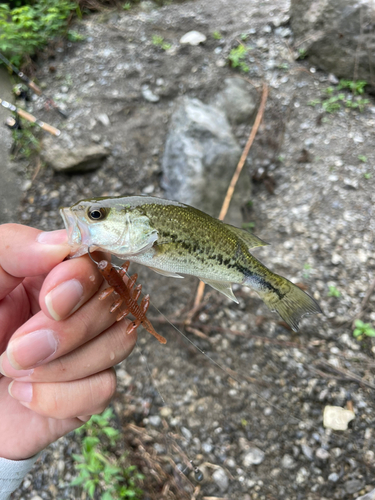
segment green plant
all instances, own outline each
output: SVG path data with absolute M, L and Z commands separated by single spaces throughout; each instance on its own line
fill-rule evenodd
M 242 44 L 241 44 L 234 48 L 229 52 L 228 59 L 230 64 L 233 68 L 237 68 L 238 67 L 241 71 L 245 72 L 249 72 L 249 68 L 244 61 L 245 58 L 249 50 L 249 48 Z
M 34 124 L 30 122 L 22 120 L 22 128 L 13 130 L 12 131 L 13 144 L 12 153 L 13 158 L 29 158 L 37 154 L 41 151 L 41 143 L 37 135 L 38 131 L 38 127 Z
M 50 42 L 53 37 L 66 31 L 67 23 L 71 13 L 77 9 L 77 4 L 69 0 L 40 0 L 29 5 L 26 5 L 12 9 L 7 3 L 0 3 L 0 52 L 4 53 L 14 64 L 20 65 L 24 57 L 28 55 L 32 55 L 38 50 Z
M 361 162 L 366 163 L 368 158 L 366 156 L 362 155 L 358 155 L 358 158 Z
M 355 323 L 355 328 L 352 335 L 360 340 L 365 336 L 371 337 L 375 337 L 375 329 L 373 329 L 369 323 L 365 323 L 360 320 L 356 320 Z
M 218 31 L 214 31 L 212 35 L 215 40 L 221 40 L 222 38 L 222 36 L 220 32 Z
M 171 48 L 172 46 L 172 45 L 166 42 L 164 42 L 164 38 L 161 36 L 157 35 L 153 35 L 152 37 L 152 41 L 153 45 L 160 47 L 165 51 Z
M 303 274 L 303 278 L 308 279 L 310 276 L 310 272 L 312 268 L 310 264 L 306 263 L 305 263 L 303 267 L 304 271 Z
M 130 10 L 131 8 L 131 3 L 129 2 L 125 2 L 127 3 L 123 4 L 123 9 L 126 10 Z
M 299 48 L 301 49 L 298 49 L 298 59 L 302 59 L 301 60 L 305 59 L 305 58 L 307 54 L 307 50 L 303 48 Z
M 363 80 L 354 81 L 342 79 L 339 82 L 337 89 L 339 90 L 344 89 L 348 89 L 355 95 L 359 95 L 364 93 L 364 89 L 367 84 L 367 82 Z
M 329 297 L 334 297 L 339 298 L 341 296 L 341 292 L 334 286 L 333 285 L 329 285 L 328 296 Z
M 361 113 L 370 101 L 359 96 L 364 93 L 364 88 L 366 85 L 366 81 L 358 81 L 340 80 L 340 81 L 337 87 L 330 86 L 325 89 L 326 96 L 322 99 L 315 99 L 308 102 L 308 105 L 314 107 L 320 104 L 326 113 L 333 113 L 343 107 L 350 109 L 358 109 Z M 340 90 L 344 90 L 344 92 L 339 92 Z M 362 161 L 363 156 L 359 159 Z
M 82 35 L 76 31 L 72 30 L 69 30 L 67 33 L 67 37 L 69 41 L 74 42 L 82 41 L 85 40 L 85 36 Z
M 254 229 L 255 225 L 255 223 L 253 222 L 242 223 L 242 228 L 250 232 Z
M 372 176 L 373 175 L 369 172 L 367 172 L 363 174 L 364 178 L 367 180 L 369 180 Z
M 81 454 L 72 454 L 76 462 L 75 467 L 80 474 L 71 482 L 71 486 L 81 486 L 91 498 L 100 495 L 101 500 L 108 500 L 126 498 L 137 500 L 142 499 L 142 491 L 138 486 L 139 481 L 143 479 L 142 475 L 137 472 L 136 467 L 128 464 L 126 453 L 118 457 L 109 448 L 114 446 L 120 437 L 120 433 L 109 424 L 114 414 L 111 409 L 107 409 L 100 415 L 95 415 L 82 427 L 75 432 L 79 435 L 83 434 Z

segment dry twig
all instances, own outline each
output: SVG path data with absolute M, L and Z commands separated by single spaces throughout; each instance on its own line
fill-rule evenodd
M 224 220 L 228 210 L 233 194 L 236 185 L 251 147 L 253 143 L 263 117 L 268 95 L 268 86 L 264 81 L 263 86 L 261 101 L 256 118 L 247 142 L 241 156 L 231 181 L 226 194 L 219 216 L 219 220 Z M 197 291 L 193 309 L 198 307 L 202 299 L 205 286 L 205 282 L 200 282 Z

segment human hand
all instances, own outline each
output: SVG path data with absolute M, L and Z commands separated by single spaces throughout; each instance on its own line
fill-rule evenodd
M 62 262 L 70 252 L 65 231 L 56 231 L 45 233 L 30 227 L 13 224 L 0 225 L 0 354 L 0 370 L 4 377 L 0 376 L 0 457 L 17 460 L 29 458 L 60 437 L 80 426 L 93 414 L 102 412 L 115 392 L 116 378 L 113 366 L 127 357 L 134 347 L 136 335 L 125 335 L 129 320 L 116 321 L 116 315 L 109 313 L 111 297 L 99 303 L 97 294 L 100 287 L 105 288 L 102 277 L 96 267 L 87 255 Z

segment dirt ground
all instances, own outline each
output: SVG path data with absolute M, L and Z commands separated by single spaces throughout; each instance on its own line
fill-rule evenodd
M 192 307 L 197 279 L 173 280 L 139 267 L 139 280 L 163 314 L 181 330 L 180 334 L 154 309 L 149 315 L 157 331 L 169 340 L 164 347 L 144 331 L 139 332 L 138 347 L 118 369 L 118 391 L 113 402 L 118 427 L 124 432 L 124 445 L 145 475 L 144 499 L 165 499 L 295 500 L 356 499 L 375 488 L 375 400 L 375 342 L 370 338 L 354 339 L 352 322 L 357 317 L 375 325 L 375 295 L 365 296 L 375 277 L 374 221 L 375 181 L 375 104 L 371 96 L 363 111 L 343 107 L 334 113 L 325 112 L 319 103 L 327 97 L 326 88 L 332 85 L 332 77 L 309 65 L 308 58 L 298 62 L 288 22 L 289 1 L 201 0 L 154 8 L 147 3 L 125 12 L 114 11 L 91 15 L 74 27 L 86 40 L 59 46 L 54 56 L 40 61 L 37 77 L 71 114 L 66 122 L 35 104 L 34 113 L 64 130 L 61 140 L 67 144 L 105 143 L 111 154 L 98 171 L 66 176 L 43 167 L 33 181 L 26 184 L 24 198 L 15 221 L 49 230 L 63 227 L 58 208 L 92 196 L 146 193 L 163 197 L 160 185 L 162 153 L 174 100 L 184 94 L 209 102 L 229 75 L 249 79 L 260 91 L 264 82 L 270 88 L 264 118 L 242 175 L 252 178 L 252 190 L 243 201 L 244 222 L 254 222 L 254 233 L 271 244 L 253 253 L 272 270 L 301 285 L 319 302 L 324 314 L 303 319 L 299 335 L 289 330 L 266 308 L 256 294 L 246 288 L 234 287 L 239 306 L 207 287 L 203 306 L 192 322 L 202 336 L 183 328 L 184 313 Z M 71 454 L 80 448 L 73 434 L 52 445 L 12 499 L 84 498 L 79 490 L 68 486 L 75 474 Z M 352 406 L 356 416 L 345 432 L 323 429 L 322 418 L 325 405 Z M 246 74 L 225 65 L 230 50 L 243 40 L 250 47 L 247 61 L 250 71 Z M 204 33 L 208 41 L 196 47 L 178 45 L 182 35 L 191 29 Z M 35 166 L 20 161 L 15 168 L 22 181 L 32 180 Z M 233 128 L 242 148 L 252 128 L 247 124 Z M 146 102 L 140 91 L 145 84 L 161 98 L 157 103 Z M 167 51 L 151 42 L 156 34 L 173 46 Z M 205 475 L 199 483 L 190 469 L 190 459 Z M 106 125 L 97 117 L 105 113 L 110 120 Z M 220 41 L 212 35 L 216 30 L 222 35 Z

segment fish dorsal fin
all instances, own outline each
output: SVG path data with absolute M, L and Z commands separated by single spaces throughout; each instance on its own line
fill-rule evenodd
M 168 271 L 158 269 L 156 268 L 150 267 L 148 268 L 159 274 L 164 276 L 176 278 L 184 278 L 184 277 L 176 273 L 175 273 Z
M 267 246 L 270 244 L 262 240 L 253 234 L 243 229 L 227 224 L 228 227 L 229 226 L 230 230 L 234 232 L 238 238 L 240 238 L 243 243 L 250 249 L 256 247 L 263 246 Z
M 230 299 L 238 304 L 238 300 L 237 299 L 233 293 L 230 283 L 221 281 L 202 279 L 204 282 L 220 292 L 226 296 Z

